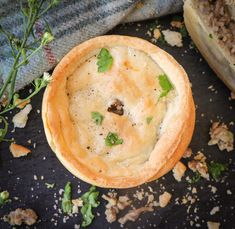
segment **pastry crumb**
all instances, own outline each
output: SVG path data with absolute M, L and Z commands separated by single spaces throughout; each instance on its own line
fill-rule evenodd
M 208 180 L 209 180 L 209 176 L 208 169 L 205 159 L 206 161 L 206 158 L 204 154 L 202 152 L 198 151 L 197 155 L 194 158 L 194 159 L 188 162 L 188 167 L 194 172 L 199 172 L 202 177 Z
M 153 32 L 153 37 L 158 40 L 162 35 L 160 29 L 156 28 L 155 28 Z
M 170 23 L 172 27 L 176 28 L 180 28 L 178 29 L 182 28 L 184 23 L 180 21 L 173 21 L 175 20 L 171 21 L 171 23 Z
M 228 127 L 224 123 L 214 122 L 211 127 L 209 133 L 211 138 L 209 142 L 208 141 L 208 145 L 216 145 L 216 143 L 221 151 L 226 150 L 228 152 L 232 151 L 234 147 L 233 145 L 234 141 L 234 137 L 232 132 L 228 130 Z
M 187 169 L 185 165 L 181 162 L 179 161 L 175 166 L 172 171 L 173 171 L 173 175 L 175 179 L 179 182 L 180 182 L 185 173 L 186 169 Z
M 170 200 L 172 196 L 170 193 L 166 192 L 163 193 L 163 194 L 159 196 L 159 203 L 160 207 L 164 208 L 165 207 L 166 207 Z
M 210 215 L 213 215 L 217 213 L 218 211 L 219 213 L 219 207 L 218 206 L 214 207 L 210 212 Z
M 182 39 L 182 35 L 178 32 L 172 31 L 168 29 L 166 30 L 162 30 L 162 32 L 164 36 L 165 40 L 170 46 L 183 47 Z
M 26 125 L 28 119 L 28 115 L 32 109 L 32 105 L 31 104 L 27 104 L 24 109 L 23 109 L 14 116 L 12 120 L 14 124 L 14 127 L 20 128 L 24 128 Z
M 4 216 L 4 221 L 9 223 L 11 225 L 19 225 L 19 226 L 23 224 L 30 225 L 28 226 L 35 224 L 38 218 L 38 217 L 34 210 L 30 209 L 24 209 L 26 210 L 19 208 L 18 207 L 15 211 L 11 211 L 8 215 Z
M 192 149 L 191 148 L 187 148 L 183 156 L 183 158 L 190 158 L 192 155 Z
M 217 222 L 207 221 L 207 225 L 208 229 L 219 229 L 220 225 L 221 224 Z
M 117 197 L 117 193 L 112 193 L 110 192 L 106 195 L 104 195 L 103 193 L 102 198 L 109 202 L 108 203 L 105 207 L 106 207 L 105 213 L 107 222 L 111 223 L 116 221 L 117 219 L 117 214 L 118 214 L 120 210 L 124 210 L 125 208 L 131 204 L 131 200 L 126 196 L 121 196 Z
M 9 148 L 14 158 L 18 158 L 24 156 L 25 156 L 30 153 L 31 153 L 31 150 L 21 145 L 19 145 L 15 143 L 11 143 Z

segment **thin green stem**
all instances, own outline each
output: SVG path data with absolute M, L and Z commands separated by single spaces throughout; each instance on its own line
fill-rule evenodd
M 41 45 L 37 48 L 28 56 L 21 62 L 16 66 L 16 69 L 20 68 L 21 66 L 25 65 L 26 62 L 34 55 L 42 48 L 42 45 Z
M 15 108 L 26 101 L 30 99 L 38 93 L 43 87 L 40 87 L 36 90 L 26 98 L 21 100 L 22 101 L 9 107 L 0 112 L 0 115 L 2 115 L 11 110 Z

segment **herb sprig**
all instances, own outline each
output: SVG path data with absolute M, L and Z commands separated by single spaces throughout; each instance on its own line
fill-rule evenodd
M 22 14 L 23 18 L 23 33 L 22 37 L 17 37 L 12 33 L 4 29 L 0 23 L 0 32 L 6 39 L 11 50 L 11 54 L 13 59 L 13 63 L 4 83 L 0 90 L 0 102 L 3 104 L 0 108 L 0 122 L 5 123 L 4 128 L 0 128 L 0 142 L 3 141 L 7 131 L 8 124 L 6 119 L 2 115 L 18 106 L 19 104 L 24 102 L 35 95 L 44 87 L 48 84 L 49 80 L 44 78 L 42 79 L 36 79 L 34 82 L 34 90 L 28 97 L 24 99 L 18 104 L 14 104 L 14 97 L 18 96 L 15 92 L 15 88 L 16 80 L 18 73 L 19 69 L 23 66 L 27 65 L 31 57 L 35 55 L 39 50 L 53 40 L 54 38 L 48 25 L 48 24 L 43 17 L 49 10 L 60 2 L 60 0 L 27 0 L 27 4 L 23 4 L 23 0 L 20 0 L 20 10 Z M 46 24 L 46 30 L 40 39 L 35 37 L 34 30 L 34 25 L 39 19 L 43 19 Z M 33 37 L 32 41 L 28 38 Z

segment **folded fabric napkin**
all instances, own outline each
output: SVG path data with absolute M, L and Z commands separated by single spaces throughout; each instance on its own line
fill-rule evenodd
M 39 76 L 44 72 L 53 68 L 70 49 L 82 42 L 88 39 L 105 33 L 120 23 L 143 20 L 181 11 L 183 3 L 183 0 L 146 0 L 142 1 L 136 0 L 62 0 L 59 4 L 48 12 L 45 18 L 50 26 L 55 39 L 50 44 L 45 47 L 33 57 L 28 65 L 20 69 L 16 85 L 16 90 L 20 89 L 31 82 L 35 78 Z M 17 36 L 22 35 L 22 19 L 20 14 L 18 1 L 14 0 L 0 0 L 1 7 L 0 10 L 0 24 L 7 30 L 12 32 Z M 10 51 L 6 39 L 0 34 L 0 87 L 6 78 L 12 63 Z M 38 20 L 35 26 L 35 32 L 38 37 L 43 34 L 45 27 L 45 22 L 42 20 Z

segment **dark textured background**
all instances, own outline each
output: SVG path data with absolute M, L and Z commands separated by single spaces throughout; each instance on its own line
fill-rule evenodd
M 174 56 L 179 63 L 183 65 L 188 74 L 193 86 L 194 99 L 197 106 L 197 115 L 196 128 L 191 145 L 194 153 L 202 149 L 207 157 L 207 161 L 214 161 L 229 164 L 229 170 L 219 182 L 202 180 L 191 186 L 184 178 L 182 182 L 178 183 L 174 180 L 171 172 L 164 177 L 147 185 L 140 186 L 146 190 L 151 186 L 156 193 L 155 198 L 157 201 L 159 195 L 163 192 L 163 188 L 174 195 L 168 207 L 161 209 L 157 207 L 153 213 L 147 213 L 143 215 L 135 222 L 128 222 L 124 228 L 196 228 L 196 223 L 199 228 L 207 228 L 206 221 L 216 221 L 221 223 L 221 228 L 231 229 L 235 227 L 234 206 L 235 208 L 235 165 L 234 161 L 235 157 L 234 151 L 227 153 L 226 151 L 220 152 L 217 146 L 206 146 L 209 139 L 209 129 L 211 124 L 211 120 L 216 121 L 221 120 L 227 124 L 235 120 L 234 116 L 235 102 L 229 100 L 230 92 L 215 75 L 201 56 L 195 49 L 188 49 L 191 41 L 190 38 L 185 38 L 183 48 L 173 48 L 166 45 L 159 44 L 159 46 Z M 32 149 L 32 154 L 24 158 L 14 159 L 8 149 L 9 144 L 4 142 L 0 144 L 0 190 L 8 190 L 12 198 L 12 202 L 0 209 L 0 217 L 12 210 L 18 207 L 27 208 L 32 208 L 38 213 L 40 220 L 33 228 L 58 228 L 73 229 L 74 225 L 81 223 L 81 215 L 71 217 L 63 224 L 63 215 L 54 216 L 59 211 L 54 209 L 55 201 L 59 199 L 59 190 L 63 188 L 67 181 L 71 181 L 73 188 L 73 199 L 82 195 L 77 193 L 79 185 L 82 192 L 88 191 L 89 185 L 72 176 L 61 164 L 57 159 L 49 147 L 44 134 L 41 118 L 41 114 L 36 113 L 37 109 L 41 110 L 42 92 L 32 100 L 33 111 L 30 113 L 27 125 L 24 129 L 16 129 L 16 133 L 9 133 L 8 137 L 14 137 L 16 142 Z M 121 25 L 115 28 L 110 34 L 121 34 L 140 37 L 150 40 L 146 33 L 154 21 L 153 20 L 144 22 Z M 105 201 L 101 200 L 100 206 L 95 210 L 95 214 L 99 213 L 90 228 L 119 228 L 119 223 L 108 224 L 104 218 Z M 188 189 L 190 187 L 196 187 L 198 200 L 192 205 L 187 213 L 188 205 L 176 205 L 174 200 L 178 197 L 181 202 L 182 197 L 188 193 L 193 196 Z M 127 194 L 131 197 L 139 187 L 132 189 L 119 190 L 118 194 Z M 172 17 L 161 18 L 160 23 L 164 27 L 168 27 Z M 214 215 L 210 215 L 210 211 L 214 206 L 219 206 L 221 210 Z M 55 189 L 46 189 L 45 182 L 56 183 Z M 5 223 L 0 221 L 0 229 L 11 228 Z M 217 187 L 217 192 L 213 194 L 209 185 Z M 24 95 L 28 93 L 29 88 L 26 88 L 20 92 Z M 109 190 L 97 188 L 101 193 L 105 193 Z M 215 88 L 214 92 L 208 89 L 211 84 Z M 186 176 L 193 176 L 193 172 L 187 171 Z M 53 218 L 58 222 L 57 227 L 51 221 Z M 227 189 L 232 190 L 232 196 L 226 193 Z M 235 134 L 235 127 L 230 125 L 230 129 Z M 28 138 L 32 140 L 32 144 L 27 143 Z M 194 226 L 190 226 L 190 221 L 194 222 Z M 33 148 L 33 143 L 36 143 L 36 149 Z M 36 174 L 39 180 L 33 179 Z M 144 206 L 145 200 L 139 205 Z M 41 180 L 40 176 L 44 176 L 44 180 Z M 14 197 L 20 198 L 16 201 Z M 11 120 L 11 114 L 8 119 Z M 139 202 L 134 205 L 138 206 Z M 42 159 L 46 156 L 46 160 Z M 193 212 L 197 209 L 196 213 Z

